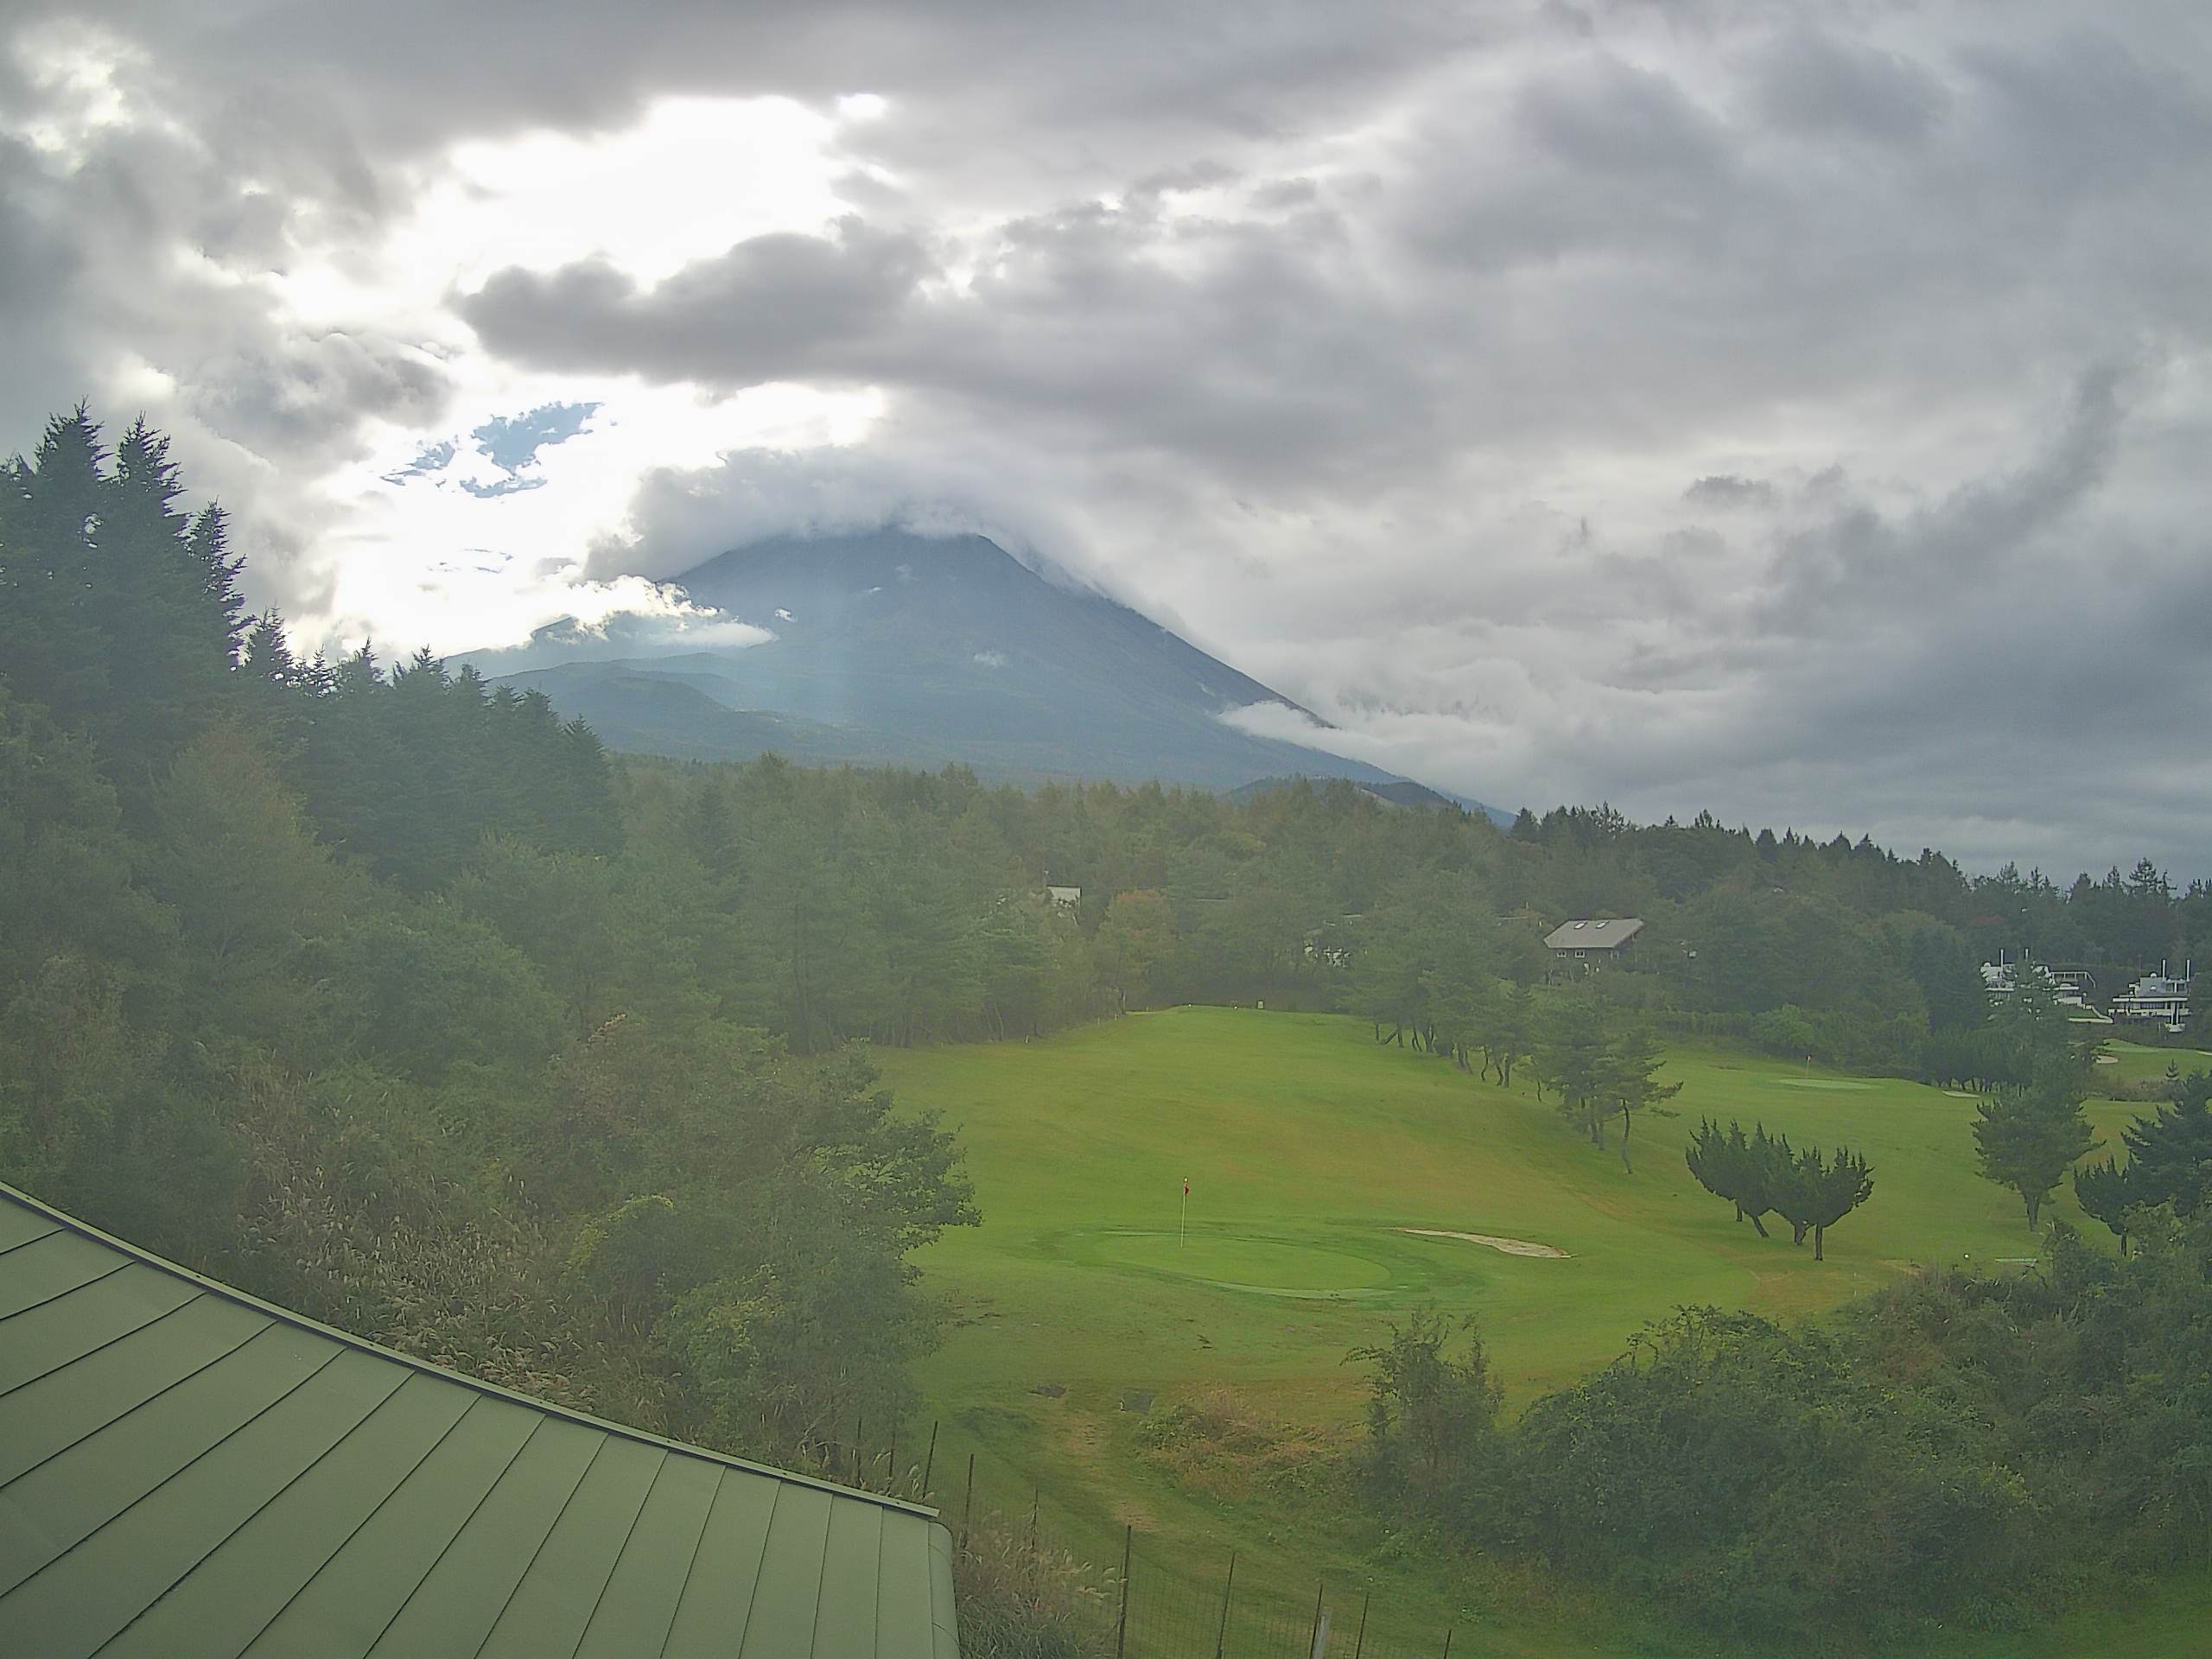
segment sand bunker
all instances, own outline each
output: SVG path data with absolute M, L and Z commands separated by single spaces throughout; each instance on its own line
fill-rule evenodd
M 1568 1253 L 1551 1246 L 1507 1237 L 1452 1230 L 1402 1227 L 1393 1230 L 1402 1233 L 1429 1237 L 1449 1238 L 1478 1244 L 1510 1255 L 1530 1257 L 1567 1258 Z

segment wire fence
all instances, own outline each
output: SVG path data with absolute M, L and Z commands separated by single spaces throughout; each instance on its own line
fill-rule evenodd
M 1128 1522 L 1116 1529 L 1061 1509 L 1035 1484 L 978 1476 L 976 1453 L 939 1463 L 938 1424 L 918 1445 L 867 1450 L 857 1424 L 851 1444 L 827 1444 L 817 1449 L 823 1475 L 861 1488 L 935 1506 L 953 1534 L 961 1567 L 1026 1608 L 1033 1626 L 1057 1630 L 1052 1644 L 1024 1643 L 1010 1649 L 1126 1659 L 1449 1659 L 1455 1634 L 1450 1627 L 1414 1630 L 1364 1586 L 1315 1574 L 1309 1589 L 1294 1592 L 1277 1573 L 1264 1582 L 1228 1548 L 1217 1560 L 1194 1560 Z

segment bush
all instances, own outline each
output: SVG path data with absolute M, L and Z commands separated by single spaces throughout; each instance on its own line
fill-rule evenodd
M 1340 1447 L 1324 1433 L 1308 1427 L 1270 1421 L 1262 1418 L 1233 1389 L 1216 1389 L 1147 1417 L 1138 1427 L 1135 1437 L 1143 1459 L 1164 1470 L 1186 1489 L 1215 1500 L 1242 1501 L 1257 1490 L 1281 1497 L 1306 1497 L 1325 1480 Z
M 1061 1550 L 1033 1542 L 1023 1528 L 995 1513 L 976 1520 L 965 1547 L 955 1554 L 954 1574 L 961 1652 L 969 1659 L 1100 1659 L 1113 1652 L 1113 1604 L 1101 1577 Z
M 1478 1366 L 1443 1357 L 1439 1321 L 1425 1320 L 1363 1355 L 1377 1365 L 1369 1442 L 1359 1460 L 1377 1508 L 1643 1595 L 1777 1650 L 1812 1640 L 1895 1641 L 1934 1628 L 2020 1626 L 2100 1587 L 2212 1556 L 2212 1215 L 2179 1220 L 2163 1209 L 2134 1211 L 2136 1255 L 2118 1260 L 2055 1226 L 2036 1272 L 1990 1277 L 1928 1269 L 1816 1322 L 1789 1329 L 1747 1313 L 1692 1307 L 1644 1330 L 1618 1362 L 1586 1382 L 1541 1398 L 1512 1427 L 1500 1429 L 1479 1410 Z M 1421 1416 L 1399 1402 L 1468 1401 L 1477 1407 L 1439 1440 L 1406 1432 Z

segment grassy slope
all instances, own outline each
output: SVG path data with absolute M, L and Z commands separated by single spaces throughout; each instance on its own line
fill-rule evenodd
M 984 1497 L 1015 1508 L 1034 1480 L 1058 1529 L 1101 1560 L 1124 1520 L 1158 1540 L 1154 1552 L 1200 1570 L 1238 1548 L 1240 1586 L 1311 1599 L 1310 1572 L 1372 1585 L 1404 1628 L 1459 1624 L 1458 1651 L 1548 1655 L 1628 1641 L 1596 1609 L 1536 1605 L 1501 1581 L 1443 1583 L 1411 1566 L 1348 1556 L 1341 1534 L 1250 1502 L 1199 1503 L 1135 1457 L 1126 1390 L 1154 1390 L 1164 1402 L 1226 1383 L 1274 1418 L 1345 1426 L 1359 1408 L 1359 1375 L 1342 1357 L 1417 1302 L 1479 1315 L 1516 1400 L 1605 1363 L 1643 1319 L 1688 1301 L 1789 1315 L 1829 1306 L 1916 1261 L 2028 1256 L 2036 1248 L 2015 1200 L 1971 1174 L 1971 1103 L 1914 1084 L 1857 1079 L 1717 1050 L 1675 1054 L 1679 1116 L 1638 1128 L 1634 1173 L 1577 1140 L 1522 1087 L 1509 1093 L 1401 1049 L 1376 1049 L 1362 1023 L 1332 1017 L 1185 1008 L 1092 1027 L 1045 1042 L 881 1053 L 885 1076 L 906 1105 L 937 1108 L 962 1129 L 985 1222 L 935 1245 L 922 1259 L 928 1281 L 954 1307 L 956 1325 L 924 1379 L 947 1424 L 938 1491 L 955 1504 L 962 1458 L 978 1451 Z M 1843 1141 L 1867 1151 L 1878 1182 L 1873 1204 L 1830 1234 L 1827 1262 L 1739 1224 L 1688 1177 L 1679 1150 L 1699 1115 L 1761 1119 L 1801 1142 Z M 1427 1226 L 1511 1236 L 1564 1249 L 1569 1260 L 1530 1259 L 1390 1230 Z M 1175 1241 L 1182 1179 L 1192 1185 L 1188 1243 Z M 1643 1632 L 1637 1651 L 1703 1652 Z M 1973 1650 L 2024 1656 L 2066 1650 L 2032 1643 Z M 2135 1109 L 2111 1106 L 2095 1114 L 2107 1135 Z

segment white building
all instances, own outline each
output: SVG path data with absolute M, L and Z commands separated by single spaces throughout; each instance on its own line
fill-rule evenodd
M 2057 1004 L 2072 1011 L 2068 1017 L 2075 1023 L 2111 1023 L 2088 999 L 2095 988 L 2094 977 L 2084 969 L 2056 970 L 2023 957 L 2017 961 L 1980 964 L 1980 969 L 1985 988 L 1993 1005 L 2012 995 L 2024 971 L 2034 974 L 2049 988 Z
M 2193 973 L 2177 978 L 2164 973 L 2143 976 L 2126 992 L 2113 997 L 2110 1008 L 2114 1020 L 2162 1024 L 2169 1033 L 2181 1033 L 2190 1018 Z

